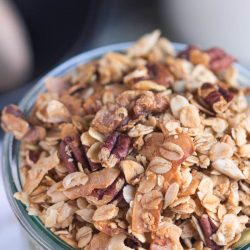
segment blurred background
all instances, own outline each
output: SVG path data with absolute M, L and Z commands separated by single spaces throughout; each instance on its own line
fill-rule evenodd
M 0 109 L 8 103 L 18 103 L 42 75 L 68 58 L 85 51 L 108 44 L 135 40 L 145 33 L 149 32 L 156 28 L 161 29 L 164 36 L 173 41 L 197 44 L 206 47 L 217 45 L 223 47 L 228 52 L 237 57 L 242 64 L 250 68 L 250 17 L 249 13 L 250 0 L 242 0 L 240 4 L 233 0 L 188 0 L 136 0 L 72 0 L 62 0 L 58 1 L 52 0 L 0 0 Z M 2 183 L 2 178 L 0 178 L 0 197 L 1 201 L 0 212 L 0 249 L 25 249 L 17 224 L 16 220 L 12 214 L 4 194 Z M 3 135 L 0 130 L 0 141 Z

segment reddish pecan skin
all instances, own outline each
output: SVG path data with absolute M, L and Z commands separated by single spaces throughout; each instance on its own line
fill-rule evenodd
M 199 223 L 203 232 L 205 240 L 206 246 L 210 247 L 213 250 L 219 250 L 220 248 L 215 242 L 211 240 L 211 236 L 217 231 L 217 229 L 214 224 L 212 226 L 212 224 L 208 216 L 209 215 L 203 214 L 199 219 Z
M 83 145 L 83 150 L 84 166 L 86 167 L 92 172 L 99 170 L 102 168 L 101 164 L 97 163 L 95 163 L 91 161 L 87 158 L 87 155 L 86 155 L 89 148 L 88 146 Z
M 78 138 L 75 138 L 70 136 L 66 136 L 64 139 L 64 142 L 69 146 L 72 151 L 72 153 L 74 157 L 75 160 L 80 163 L 84 165 L 85 163 L 86 165 L 86 161 L 85 161 L 81 146 L 79 143 Z
M 67 154 L 66 150 L 67 144 L 63 139 L 60 143 L 59 148 L 59 154 L 60 158 L 62 161 L 64 165 L 69 173 L 73 173 L 73 172 L 77 171 L 77 167 L 75 162 L 73 158 L 68 154 Z
M 173 84 L 174 80 L 173 76 L 172 75 L 168 69 L 164 66 L 160 64 L 150 64 L 146 66 L 148 67 L 147 68 L 149 73 L 149 78 L 154 81 L 161 85 L 168 87 Z
M 106 139 L 104 143 L 103 148 L 107 148 L 107 149 L 110 153 L 113 149 L 117 141 L 119 134 L 118 132 L 114 132 L 113 134 L 109 135 Z
M 202 106 L 203 105 L 206 109 L 207 108 L 217 113 L 221 113 L 227 110 L 228 107 L 234 96 L 232 92 L 229 91 L 226 87 L 219 83 L 219 84 L 204 83 L 198 90 L 198 100 Z
M 113 154 L 120 160 L 126 157 L 128 153 L 129 148 L 131 141 L 130 137 L 127 136 L 123 134 L 122 134 L 118 137 L 116 145 L 112 151 L 111 153 Z
M 226 53 L 221 49 L 216 47 L 208 50 L 205 52 L 209 55 L 210 59 L 209 64 L 210 69 L 214 71 L 219 71 L 228 68 L 232 63 L 236 61 L 235 58 L 234 58 Z

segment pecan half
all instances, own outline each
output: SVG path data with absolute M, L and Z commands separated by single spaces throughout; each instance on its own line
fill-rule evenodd
M 232 63 L 236 61 L 235 58 L 234 58 L 226 53 L 221 49 L 216 47 L 208 50 L 206 52 L 209 56 L 210 60 L 209 61 L 209 66 L 211 70 L 216 71 L 220 71 L 225 69 L 229 67 Z
M 221 113 L 225 112 L 228 108 L 233 98 L 233 94 L 224 86 L 217 85 L 208 83 L 204 83 L 198 90 L 198 100 L 202 106 L 211 110 L 217 113 Z
M 26 121 L 22 112 L 19 108 L 18 106 L 12 104 L 5 107 L 2 112 L 1 125 L 4 131 L 13 133 L 14 137 L 19 140 L 23 138 L 25 134 L 29 131 L 29 123 Z
M 188 47 L 183 51 L 179 53 L 178 57 L 188 60 L 192 61 L 195 64 L 199 62 L 207 66 L 213 71 L 217 72 L 225 69 L 229 67 L 232 63 L 236 61 L 235 58 L 234 58 L 221 49 L 216 47 L 206 50 L 201 50 L 196 46 L 192 45 Z M 197 61 L 197 56 L 199 57 Z M 193 57 L 196 56 L 196 58 Z
M 99 154 L 99 158 L 103 166 L 107 168 L 111 168 L 113 167 L 124 158 L 127 156 L 131 140 L 129 136 L 116 132 L 107 137 L 101 150 Z
M 217 227 L 213 224 L 208 216 L 209 215 L 203 214 L 199 219 L 199 223 L 201 227 L 202 231 L 204 235 L 206 246 L 210 247 L 213 250 L 217 250 L 221 248 L 212 240 L 211 239 L 212 234 L 216 233 L 217 229 Z

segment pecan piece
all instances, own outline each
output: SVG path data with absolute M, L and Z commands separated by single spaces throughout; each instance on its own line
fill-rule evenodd
M 60 158 L 66 168 L 69 173 L 73 173 L 73 172 L 77 171 L 77 166 L 75 161 L 72 155 L 72 152 L 69 146 L 63 139 L 60 143 L 59 148 L 59 152 Z
M 100 163 L 96 163 L 92 162 L 89 158 L 88 160 L 87 153 L 87 152 L 89 148 L 88 146 L 83 145 L 84 154 L 83 157 L 84 155 L 84 160 L 87 167 L 91 172 L 93 172 L 101 169 L 102 167 Z
M 127 109 L 116 104 L 108 104 L 104 106 L 96 113 L 96 114 L 92 122 L 92 124 L 93 128 L 97 130 L 99 132 L 105 134 L 112 133 L 115 129 L 121 125 L 128 115 Z
M 161 64 L 150 64 L 146 66 L 148 67 L 147 68 L 149 73 L 149 79 L 152 80 L 161 85 L 168 87 L 173 84 L 174 80 L 173 76 L 167 68 Z
M 103 189 L 101 190 L 108 188 L 117 178 L 120 174 L 119 170 L 115 168 L 110 169 L 106 169 L 104 168 L 99 171 L 93 172 L 88 175 L 89 179 L 87 183 L 84 185 L 78 186 L 68 190 L 63 193 L 71 200 L 81 197 L 85 197 L 91 195 L 92 191 L 96 189 Z
M 145 115 L 152 112 L 153 113 L 161 113 L 168 109 L 169 105 L 169 102 L 167 98 L 160 93 L 154 94 L 154 93 L 149 91 L 145 91 L 135 102 L 135 104 L 133 108 L 133 111 L 136 116 Z
M 5 107 L 2 112 L 1 125 L 4 131 L 7 132 L 12 132 L 15 137 L 15 138 L 19 140 L 23 138 L 25 134 L 29 131 L 29 124 L 25 119 L 22 112 L 19 108 L 18 106 L 12 104 Z
M 198 90 L 198 98 L 201 105 L 217 113 L 222 113 L 226 111 L 230 104 L 233 98 L 233 94 L 224 86 L 220 85 L 218 86 L 214 84 L 206 83 L 204 83 Z
M 111 185 L 104 189 L 94 189 L 90 195 L 86 197 L 89 202 L 93 203 L 98 206 L 106 204 L 111 203 L 118 198 L 120 192 L 124 186 L 125 184 L 125 180 L 123 175 L 121 174 L 120 174 Z
M 216 233 L 217 229 L 217 228 L 212 222 L 208 216 L 209 215 L 203 214 L 199 219 L 199 223 L 201 227 L 202 231 L 204 235 L 205 241 L 206 246 L 210 247 L 213 250 L 217 250 L 221 248 L 212 240 L 211 239 L 212 234 Z
M 164 66 L 161 64 L 155 63 L 153 64 L 149 64 L 145 66 L 140 66 L 137 68 L 131 73 L 127 75 L 124 79 L 125 83 L 132 87 L 138 82 L 144 80 L 150 80 L 158 84 L 163 86 L 168 87 L 173 84 L 174 80 L 173 76 L 172 75 L 168 69 Z
M 129 136 L 115 132 L 111 135 L 107 137 L 101 150 L 99 154 L 99 158 L 103 166 L 107 168 L 111 168 L 113 167 L 124 158 L 127 156 L 131 140 Z
M 206 52 L 209 56 L 209 66 L 211 70 L 216 71 L 220 71 L 225 69 L 229 67 L 232 63 L 236 61 L 235 58 L 234 58 L 226 53 L 222 49 L 218 48 L 215 47 L 208 50 Z

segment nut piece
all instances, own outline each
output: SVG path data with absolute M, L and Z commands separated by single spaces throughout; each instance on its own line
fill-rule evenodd
M 129 148 L 131 141 L 130 137 L 126 135 L 115 132 L 116 133 L 114 133 L 107 137 L 101 149 L 99 154 L 99 158 L 103 166 L 107 168 L 111 168 L 113 167 L 128 155 Z
M 135 102 L 135 104 L 133 108 L 133 111 L 136 117 L 141 115 L 145 115 L 149 113 L 161 113 L 167 110 L 169 106 L 169 102 L 166 96 L 165 96 L 160 93 L 155 94 L 150 91 L 145 91 Z
M 235 59 L 229 55 L 225 53 L 222 49 L 215 47 L 216 48 L 212 48 L 206 51 L 209 56 L 209 66 L 211 70 L 215 71 L 219 71 L 224 70 L 230 66 L 234 61 L 235 63 Z
M 245 177 L 238 167 L 237 166 L 235 162 L 230 159 L 218 159 L 212 163 L 213 168 L 223 174 L 231 178 L 236 180 L 245 179 Z
M 120 165 L 122 169 L 125 176 L 126 181 L 130 184 L 133 184 L 136 178 L 138 178 L 144 171 L 144 169 L 142 165 L 134 161 L 130 160 L 124 160 L 120 162 Z
M 204 235 L 206 246 L 210 247 L 213 250 L 217 250 L 221 248 L 212 240 L 211 239 L 212 234 L 216 232 L 217 231 L 214 226 L 211 222 L 208 216 L 208 215 L 205 214 L 200 217 L 202 218 L 199 218 L 199 223 L 201 227 L 202 231 Z
M 1 125 L 4 131 L 7 132 L 12 132 L 15 137 L 15 138 L 19 140 L 23 138 L 25 134 L 29 131 L 29 125 L 27 121 L 25 120 L 22 112 L 17 106 L 12 104 L 5 107 L 2 112 Z
M 172 163 L 169 161 L 161 157 L 156 156 L 156 157 L 153 158 L 150 162 L 148 168 L 149 169 L 153 172 L 157 174 L 162 174 L 166 173 L 171 170 L 172 166 Z
M 198 89 L 198 94 L 200 103 L 206 108 L 210 108 L 212 110 L 217 113 L 221 113 L 225 112 L 228 108 L 233 98 L 233 94 L 224 86 L 216 86 L 215 84 L 205 83 Z
M 112 133 L 119 125 L 121 125 L 128 115 L 126 108 L 120 107 L 116 104 L 111 104 L 111 103 L 102 107 L 96 114 L 92 122 L 92 127 L 101 133 L 106 134 Z
M 104 205 L 100 207 L 97 208 L 93 216 L 93 220 L 96 221 L 102 221 L 109 220 L 116 217 L 120 209 L 113 204 L 107 204 L 109 205 Z

